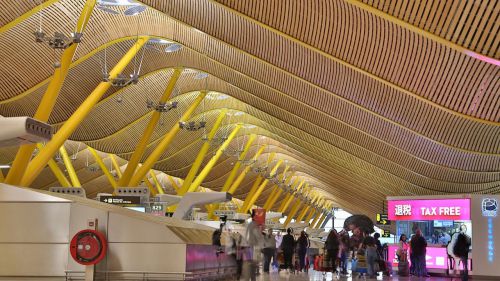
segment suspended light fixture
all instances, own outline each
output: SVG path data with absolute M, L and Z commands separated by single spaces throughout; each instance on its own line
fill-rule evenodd
M 109 14 L 116 15 L 121 14 L 121 9 L 122 11 L 124 8 L 123 15 L 128 16 L 134 16 L 143 12 L 148 8 L 140 3 L 133 0 L 97 0 L 96 6 L 99 10 L 103 11 Z M 123 6 L 123 9 L 118 8 Z
M 179 127 L 188 131 L 197 131 L 201 129 L 206 127 L 206 122 L 204 121 L 196 122 L 192 121 L 188 122 L 181 121 L 180 123 L 179 121 Z
M 158 112 L 162 113 L 167 112 L 175 108 L 177 108 L 178 102 L 176 101 L 155 104 L 154 102 L 148 99 L 146 102 L 147 108 L 149 109 L 153 109 Z

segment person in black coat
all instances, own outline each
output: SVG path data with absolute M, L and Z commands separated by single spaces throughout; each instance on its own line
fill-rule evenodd
M 282 242 L 281 244 L 281 248 L 283 252 L 284 259 L 285 265 L 285 269 L 293 269 L 292 259 L 295 247 L 295 240 L 292 234 L 292 230 L 293 229 L 289 228 L 287 230 L 287 234 L 283 236 Z

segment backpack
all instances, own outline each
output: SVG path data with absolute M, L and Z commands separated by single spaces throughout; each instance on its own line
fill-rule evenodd
M 468 238 L 465 234 L 461 233 L 460 233 L 457 238 L 457 240 L 453 248 L 453 254 L 458 257 L 465 257 L 468 255 L 470 243 Z

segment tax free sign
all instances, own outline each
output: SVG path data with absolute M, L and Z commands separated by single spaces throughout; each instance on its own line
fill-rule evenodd
M 388 216 L 389 220 L 470 220 L 470 199 L 446 199 L 414 200 L 394 200 L 388 201 Z

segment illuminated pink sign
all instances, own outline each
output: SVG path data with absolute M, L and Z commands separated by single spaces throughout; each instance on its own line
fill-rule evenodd
M 466 220 L 470 220 L 470 199 L 437 199 L 433 200 L 394 200 L 388 201 L 388 216 L 389 220 Z
M 426 265 L 428 269 L 448 269 L 448 258 L 447 249 L 444 247 L 427 247 L 426 254 Z M 398 266 L 398 261 L 396 253 L 398 246 L 396 245 L 390 245 L 388 249 L 388 260 L 391 261 L 393 266 L 396 267 Z M 408 254 L 408 260 L 410 263 L 410 258 Z

